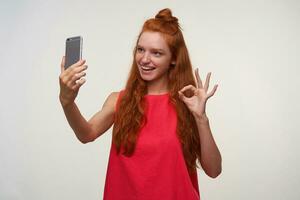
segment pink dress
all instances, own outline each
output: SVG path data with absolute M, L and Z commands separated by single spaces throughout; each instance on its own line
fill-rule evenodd
M 161 95 L 147 95 L 144 97 L 146 101 L 146 108 L 145 113 L 147 121 L 139 134 L 134 154 L 129 158 L 121 154 L 117 155 L 115 145 L 112 141 L 104 191 L 104 200 L 200 200 L 197 175 L 197 171 L 189 175 L 185 162 L 181 146 L 176 134 L 177 117 L 175 109 L 169 101 L 169 94 L 163 94 Z

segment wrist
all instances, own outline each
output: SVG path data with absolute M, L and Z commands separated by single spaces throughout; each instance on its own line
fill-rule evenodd
M 197 122 L 203 123 L 207 123 L 209 120 L 205 112 L 203 113 L 195 113 L 193 114 L 196 121 Z
M 59 96 L 59 99 L 61 104 L 64 109 L 65 109 L 71 106 L 74 102 L 75 101 L 69 101 L 64 99 L 63 97 Z

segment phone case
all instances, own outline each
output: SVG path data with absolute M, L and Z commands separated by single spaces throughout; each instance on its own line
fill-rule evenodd
M 66 39 L 66 44 L 65 61 L 65 69 L 66 69 L 75 63 L 79 61 L 82 57 L 82 44 L 83 40 L 81 36 L 77 36 L 75 37 L 71 37 Z

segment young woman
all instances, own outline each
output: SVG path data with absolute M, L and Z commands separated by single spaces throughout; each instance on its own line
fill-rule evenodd
M 205 110 L 207 100 L 216 92 L 217 84 L 209 93 L 208 89 L 211 73 L 208 74 L 204 85 L 196 69 L 195 73 L 196 81 L 195 81 L 189 56 L 177 18 L 173 16 L 170 9 L 163 9 L 155 17 L 146 21 L 139 35 L 134 52 L 133 63 L 125 89 L 120 92 L 114 92 L 109 95 L 100 111 L 98 112 L 88 121 L 82 116 L 74 101 L 80 88 L 85 82 L 84 78 L 87 67 L 84 59 L 64 70 L 64 57 L 61 64 L 60 87 L 60 101 L 67 119 L 79 140 L 83 143 L 87 143 L 93 141 L 104 133 L 114 124 L 111 148 L 104 192 L 104 199 L 111 200 L 125 199 L 132 200 L 161 199 L 165 200 L 200 199 L 197 175 L 197 161 L 199 161 L 205 173 L 214 179 L 221 173 L 221 155 L 213 138 Z

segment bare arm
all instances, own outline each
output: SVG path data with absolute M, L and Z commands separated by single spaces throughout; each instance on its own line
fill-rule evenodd
M 195 72 L 197 83 L 197 87 L 190 85 L 183 87 L 179 92 L 179 96 L 189 109 L 194 116 L 195 120 L 197 124 L 198 132 L 200 139 L 201 151 L 201 155 L 200 162 L 206 174 L 212 178 L 216 178 L 220 174 L 222 170 L 222 160 L 220 152 L 215 142 L 210 128 L 209 121 L 206 115 L 205 108 L 206 110 L 206 103 L 209 98 L 214 95 L 214 94 L 218 86 L 219 85 L 215 85 L 212 91 L 208 93 L 208 90 L 211 73 L 208 73 L 204 86 L 201 79 L 199 75 L 198 68 Z M 192 91 L 195 94 L 191 97 L 185 97 L 184 92 L 188 90 Z
M 83 143 L 85 143 L 93 141 L 111 127 L 113 123 L 114 119 L 115 105 L 119 94 L 115 92 L 110 94 L 106 100 L 101 110 L 98 112 L 88 121 L 82 116 L 79 109 L 75 103 L 75 99 L 77 96 L 80 88 L 85 82 L 84 76 L 86 75 L 85 70 L 87 69 L 87 65 L 85 64 L 85 60 L 81 60 L 66 69 L 64 68 L 65 62 L 64 56 L 61 63 L 61 73 L 59 77 L 60 89 L 59 99 L 63 108 L 64 112 L 69 124 L 73 130 L 79 140 Z
M 101 110 L 98 112 L 88 121 L 81 115 L 80 111 L 77 106 L 74 102 L 70 104 L 63 107 L 64 112 L 69 124 L 73 130 L 77 138 L 83 143 L 87 143 L 93 141 L 100 136 L 109 129 L 112 125 L 114 121 L 115 104 L 117 100 L 118 94 L 117 92 L 112 92 L 108 97 L 103 105 Z
M 201 115 L 203 116 L 195 116 L 195 118 L 197 125 L 199 133 L 201 150 L 201 157 L 200 162 L 206 174 L 212 178 L 215 178 L 221 173 L 222 169 L 222 160 L 220 152 L 215 142 L 210 128 L 209 121 L 205 114 Z

